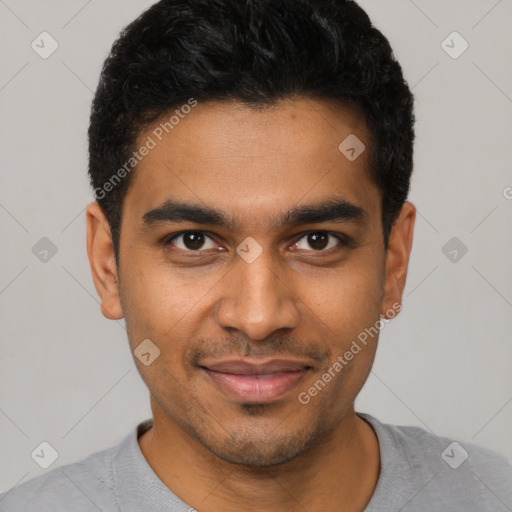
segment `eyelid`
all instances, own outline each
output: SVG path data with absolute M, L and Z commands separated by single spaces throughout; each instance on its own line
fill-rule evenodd
M 352 242 L 347 236 L 341 233 L 324 230 L 318 229 L 320 230 L 310 230 L 300 233 L 295 239 L 292 245 L 296 244 L 305 237 L 311 234 L 318 233 L 326 234 L 336 239 L 341 247 L 352 247 Z M 163 243 L 164 246 L 170 245 L 173 240 L 188 233 L 198 233 L 203 235 L 215 243 L 218 244 L 214 237 L 212 237 L 208 231 L 198 230 L 190 230 L 190 229 L 174 233 L 164 238 Z M 177 251 L 198 253 L 210 251 L 213 249 L 204 249 L 190 250 L 186 251 L 177 247 Z M 317 250 L 311 249 L 310 251 L 314 253 L 319 253 L 328 252 L 336 247 L 325 250 Z
M 171 245 L 173 240 L 188 233 L 197 233 L 203 235 L 208 238 L 215 243 L 218 244 L 216 240 L 206 231 L 198 230 L 190 230 L 190 229 L 174 233 L 165 237 L 163 240 L 163 245 L 166 246 Z M 193 252 L 197 253 L 202 252 L 206 252 L 212 249 L 206 249 L 190 250 L 186 251 L 177 247 L 176 249 L 183 252 Z
M 341 233 L 329 231 L 330 230 L 324 230 L 318 229 L 320 230 L 309 230 L 302 233 L 297 237 L 295 243 L 294 241 L 292 245 L 296 244 L 306 236 L 310 234 L 321 233 L 325 234 L 334 238 L 339 242 L 339 246 L 344 247 L 352 247 L 351 240 L 345 235 Z M 325 250 L 316 250 L 312 249 L 309 251 L 316 253 L 324 253 L 328 252 L 333 249 L 338 248 L 336 247 Z

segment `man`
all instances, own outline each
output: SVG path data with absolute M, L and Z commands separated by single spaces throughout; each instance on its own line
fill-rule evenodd
M 339 0 L 161 0 L 123 30 L 104 66 L 93 105 L 89 135 L 91 181 L 97 200 L 87 208 L 87 247 L 93 277 L 105 317 L 125 320 L 135 363 L 150 392 L 153 418 L 140 423 L 119 445 L 56 469 L 0 496 L 0 509 L 7 512 L 80 511 L 363 511 L 512 511 L 512 466 L 504 457 L 482 448 L 436 436 L 420 428 L 385 425 L 369 414 L 354 412 L 354 401 L 368 377 L 375 356 L 379 329 L 400 311 L 413 235 L 415 208 L 407 199 L 412 168 L 413 99 L 387 41 L 354 2 Z

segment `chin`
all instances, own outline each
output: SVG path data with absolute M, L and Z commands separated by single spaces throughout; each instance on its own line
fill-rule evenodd
M 307 435 L 303 432 L 285 433 L 282 428 L 258 430 L 232 432 L 223 439 L 198 436 L 198 440 L 212 453 L 221 459 L 229 463 L 251 467 L 266 467 L 279 466 L 295 459 L 307 451 L 319 440 L 320 436 L 313 433 Z

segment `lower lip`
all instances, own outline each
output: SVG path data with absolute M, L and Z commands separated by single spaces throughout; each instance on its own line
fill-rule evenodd
M 218 386 L 232 398 L 249 403 L 263 403 L 272 401 L 280 397 L 295 386 L 304 376 L 307 372 L 307 369 L 296 371 L 279 373 L 268 375 L 238 375 L 218 372 L 207 369 L 202 369 Z

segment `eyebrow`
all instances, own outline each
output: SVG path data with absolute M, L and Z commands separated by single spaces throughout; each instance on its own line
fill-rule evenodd
M 326 222 L 334 222 L 349 223 L 361 225 L 365 224 L 369 218 L 368 213 L 361 207 L 349 202 L 342 198 L 330 198 L 319 202 L 296 207 L 284 213 L 269 219 L 271 229 L 275 230 L 299 224 L 312 224 Z M 218 226 L 231 230 L 235 229 L 237 225 L 233 216 L 210 207 L 201 205 L 176 201 L 169 199 L 159 206 L 149 211 L 143 215 L 143 229 L 148 229 L 166 223 L 188 222 Z

